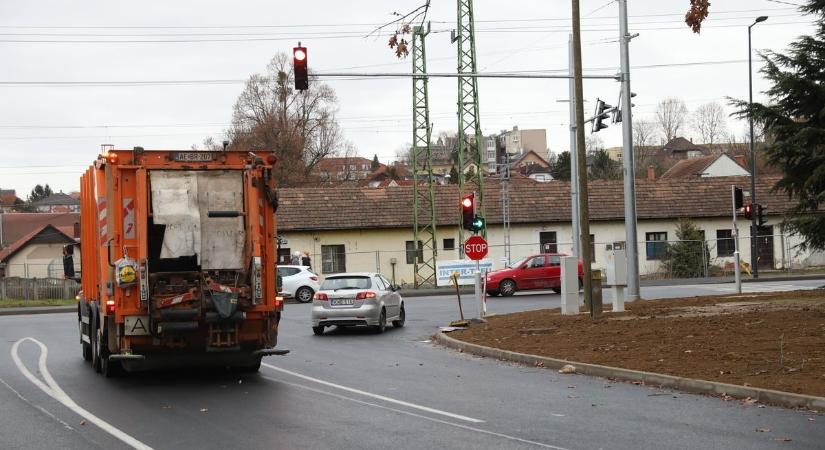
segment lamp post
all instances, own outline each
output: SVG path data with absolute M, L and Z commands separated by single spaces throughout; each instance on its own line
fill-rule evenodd
M 749 99 L 749 112 L 748 116 L 749 120 L 750 136 L 749 148 L 751 155 L 751 201 L 755 209 L 757 203 L 756 188 L 755 184 L 756 178 L 756 160 L 754 142 L 754 132 L 753 117 L 751 109 L 753 101 L 752 86 L 752 65 L 751 30 L 753 26 L 768 19 L 768 16 L 760 16 L 755 19 L 754 23 L 748 26 L 748 35 Z M 753 214 L 752 218 L 750 238 L 751 242 L 751 266 L 753 277 L 758 279 L 758 254 L 757 227 L 757 214 Z

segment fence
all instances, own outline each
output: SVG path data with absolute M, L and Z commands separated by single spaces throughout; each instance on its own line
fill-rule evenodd
M 670 279 L 679 278 L 730 277 L 734 271 L 734 238 L 721 238 L 692 241 L 676 240 L 639 240 L 637 250 L 641 279 Z M 313 270 L 322 275 L 343 272 L 380 272 L 398 284 L 411 286 L 414 280 L 414 263 L 417 252 L 413 249 L 385 249 L 353 252 L 341 251 L 345 246 L 341 245 L 329 252 L 312 254 Z M 797 274 L 820 271 L 825 277 L 825 253 L 800 252 L 798 246 L 801 240 L 794 236 L 778 234 L 756 236 L 759 243 L 759 274 Z M 544 242 L 515 243 L 510 245 L 508 258 L 504 246 L 490 241 L 488 258 L 496 269 L 511 265 L 526 257 L 543 252 L 572 253 L 572 242 Z M 594 268 L 602 269 L 606 267 L 609 249 L 619 241 L 608 242 L 597 239 L 591 244 Z M 738 236 L 738 246 L 746 277 L 750 269 L 750 236 Z M 454 248 L 437 248 L 437 261 L 460 259 L 461 246 L 457 244 Z
M 11 299 L 15 300 L 74 299 L 78 293 L 80 288 L 78 283 L 73 280 L 50 278 L 0 278 L 0 300 Z

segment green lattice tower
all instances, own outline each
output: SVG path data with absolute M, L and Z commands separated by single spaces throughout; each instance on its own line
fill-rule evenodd
M 477 202 L 477 215 L 486 218 L 484 204 L 483 177 L 484 168 L 482 154 L 484 144 L 481 132 L 477 81 L 475 77 L 458 77 L 458 144 L 459 186 L 460 200 L 466 192 L 475 192 L 475 198 Z M 476 73 L 477 69 L 474 33 L 474 21 L 472 0 L 458 0 L 457 25 L 457 35 L 453 38 L 457 41 L 458 59 L 458 73 Z M 465 181 L 464 172 L 471 163 L 475 165 L 474 175 Z M 464 234 L 463 223 L 459 225 L 459 242 L 464 243 Z M 486 227 L 480 232 L 486 238 L 487 232 Z M 459 256 L 463 259 L 463 251 Z
M 412 151 L 414 219 L 414 243 L 421 246 L 416 253 L 414 268 L 415 273 L 414 280 L 415 287 L 428 286 L 436 287 L 437 283 L 436 274 L 437 246 L 435 198 L 432 168 L 431 135 L 431 125 L 429 119 L 428 84 L 426 65 L 425 37 L 430 33 L 429 23 L 426 29 L 422 26 L 413 27 L 413 75 L 424 74 L 413 78 L 413 146 Z

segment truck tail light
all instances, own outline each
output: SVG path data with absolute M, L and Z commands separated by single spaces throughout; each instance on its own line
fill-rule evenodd
M 376 296 L 377 295 L 373 292 L 369 291 L 362 291 L 364 292 L 359 292 L 356 296 L 356 300 L 361 300 L 369 298 L 375 298 Z
M 283 305 L 284 299 L 281 295 L 275 297 L 275 305 L 276 309 L 279 308 L 281 308 Z
M 107 300 L 106 303 L 106 310 L 107 314 L 114 314 L 115 312 L 115 301 L 113 300 Z
M 323 293 L 319 292 L 314 295 L 314 299 L 316 300 L 323 301 L 328 301 L 328 297 L 326 293 Z

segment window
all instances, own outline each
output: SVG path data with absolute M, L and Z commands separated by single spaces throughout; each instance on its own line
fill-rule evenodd
M 550 258 L 550 264 L 549 264 L 551 267 L 556 266 L 560 266 L 560 256 L 556 255 L 551 255 Z
M 422 241 L 418 241 L 418 246 L 417 251 L 415 246 L 414 241 L 405 241 L 406 251 L 406 264 L 416 264 L 416 257 L 418 258 L 418 262 L 423 262 L 423 246 Z
M 299 268 L 291 267 L 278 267 L 278 268 L 277 272 L 278 276 L 285 277 L 294 275 L 299 274 L 300 270 Z
M 667 246 L 667 232 L 652 232 L 650 233 L 646 233 L 646 250 L 647 260 L 660 260 L 664 258 L 665 253 Z
M 455 250 L 455 239 L 453 238 L 446 238 L 444 239 L 443 240 L 443 249 L 446 250 Z
M 355 289 L 367 289 L 371 288 L 372 284 L 370 277 L 366 276 L 343 276 L 339 277 L 327 277 L 321 286 L 321 290 Z
M 545 257 L 543 256 L 538 256 L 533 258 L 528 262 L 527 267 L 528 268 L 540 268 L 545 266 Z
M 291 263 L 291 252 L 290 248 L 279 248 L 278 251 L 278 264 L 280 264 L 287 265 Z
M 540 232 L 539 241 L 540 239 L 540 253 L 557 253 L 557 241 L 556 232 Z
M 717 243 L 717 253 L 719 257 L 728 256 L 733 256 L 735 249 L 735 243 L 732 237 L 732 231 L 729 229 L 722 229 L 716 231 Z
M 376 287 L 380 290 L 388 290 L 388 286 L 386 285 L 385 284 L 383 280 L 380 276 L 376 276 L 374 279 L 374 283 Z
M 322 261 L 322 273 L 326 274 L 331 273 L 346 272 L 345 261 L 345 245 L 321 245 Z

